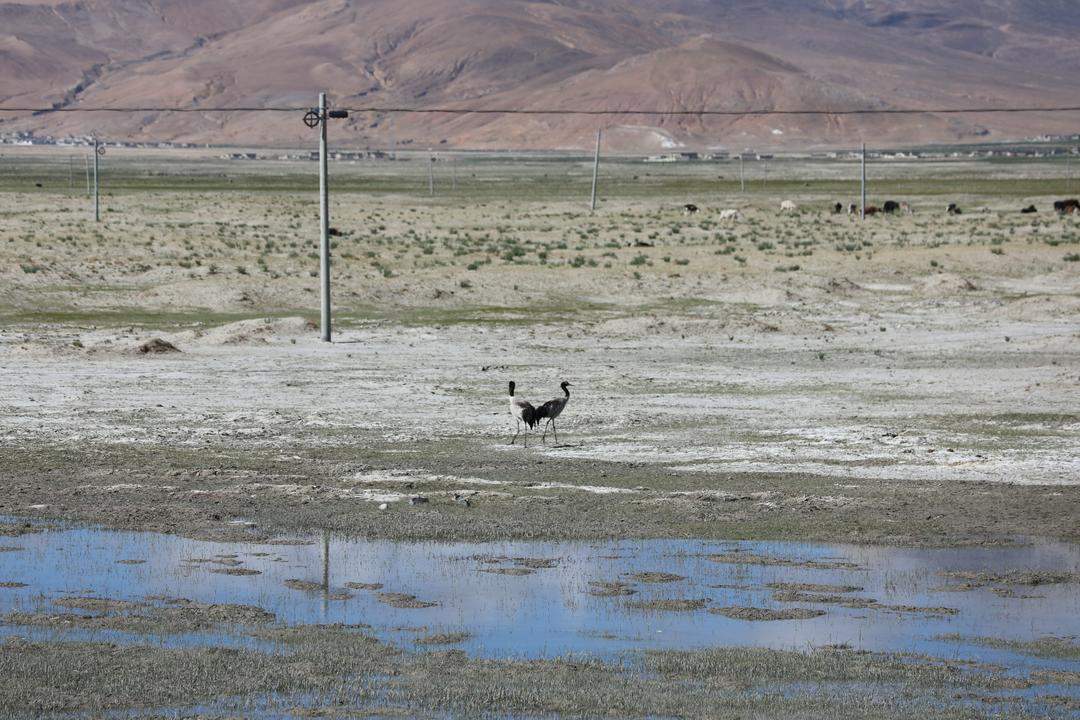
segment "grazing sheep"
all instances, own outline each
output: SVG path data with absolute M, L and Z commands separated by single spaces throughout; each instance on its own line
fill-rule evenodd
M 795 212 L 799 209 L 795 202 L 788 200 L 786 200 L 781 203 L 780 208 L 781 212 Z
M 738 210 L 734 209 L 726 209 L 721 211 L 719 215 L 719 220 L 737 220 L 741 219 L 741 214 Z
M 946 213 L 949 215 L 961 215 L 962 211 L 956 203 L 950 203 L 947 208 Z
M 1038 212 L 1035 205 L 1030 205 L 1020 210 L 1021 214 L 1033 214 Z
M 689 214 L 694 214 L 698 212 L 699 208 L 694 204 L 684 204 L 684 210 Z

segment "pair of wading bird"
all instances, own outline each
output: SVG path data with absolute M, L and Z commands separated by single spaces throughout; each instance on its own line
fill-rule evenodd
M 571 384 L 564 381 L 560 386 L 565 396 L 547 401 L 538 407 L 523 399 L 515 397 L 516 382 L 510 381 L 509 386 L 509 392 L 510 412 L 517 422 L 517 431 L 511 441 L 513 445 L 521 432 L 522 423 L 526 425 L 524 442 L 526 448 L 529 429 L 534 428 L 542 421 L 546 419 L 542 443 L 546 437 L 547 426 L 552 427 L 556 444 L 558 443 L 557 432 L 555 422 L 566 406 L 570 398 L 569 388 Z

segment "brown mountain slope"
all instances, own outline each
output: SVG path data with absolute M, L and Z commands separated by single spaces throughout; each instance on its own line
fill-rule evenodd
M 518 0 L 161 0 L 139 4 L 115 0 L 0 0 L 0 105 L 221 107 L 310 104 L 320 87 L 342 106 L 693 109 L 727 110 L 777 108 L 844 109 L 914 107 L 1080 104 L 1080 18 L 1064 0 L 771 0 L 628 0 L 541 2 Z M 820 117 L 796 116 L 706 120 L 690 117 L 612 117 L 395 115 L 391 118 L 366 114 L 335 127 L 334 133 L 348 144 L 487 147 L 587 147 L 598 125 L 610 126 L 612 141 L 623 149 L 649 151 L 674 144 L 803 147 L 850 144 L 862 139 L 892 144 L 1000 138 L 1076 131 L 1080 115 Z M 226 143 L 290 144 L 310 142 L 311 135 L 295 115 L 142 113 L 129 115 L 56 114 L 36 117 L 1 115 L 0 132 L 24 128 L 60 136 L 96 132 L 108 137 Z

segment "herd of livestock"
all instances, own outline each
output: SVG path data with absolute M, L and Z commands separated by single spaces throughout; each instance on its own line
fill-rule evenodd
M 863 214 L 868 217 L 878 215 L 913 214 L 913 210 L 908 203 L 889 200 L 885 202 L 881 207 L 870 205 L 863 210 Z M 1054 211 L 1061 215 L 1080 215 L 1080 200 L 1074 199 L 1067 199 L 1054 202 Z M 786 213 L 796 212 L 800 209 L 797 204 L 790 200 L 784 200 L 780 206 L 780 211 Z M 731 209 L 721 211 L 720 220 L 737 219 L 741 216 L 738 210 Z M 949 203 L 945 212 L 949 215 L 962 215 L 962 210 L 956 203 Z M 848 216 L 856 216 L 861 214 L 857 203 L 850 203 L 846 208 Z M 837 201 L 831 208 L 832 214 L 842 214 L 845 210 L 845 206 Z M 1033 214 L 1038 212 L 1038 208 L 1033 204 L 1020 210 L 1020 214 Z M 686 204 L 683 209 L 689 214 L 695 214 L 700 210 L 696 204 Z

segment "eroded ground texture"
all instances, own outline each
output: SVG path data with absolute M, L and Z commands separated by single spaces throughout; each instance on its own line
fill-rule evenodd
M 321 530 L 392 539 L 454 540 L 665 537 L 795 539 L 913 545 L 1024 543 L 1025 538 L 1080 540 L 1080 220 L 1050 212 L 1058 187 L 1034 176 L 1029 185 L 969 167 L 951 183 L 882 185 L 916 213 L 860 223 L 826 209 L 851 193 L 824 171 L 791 168 L 800 180 L 743 195 L 720 195 L 702 175 L 635 192 L 639 166 L 610 169 L 622 191 L 591 214 L 555 190 L 563 172 L 580 181 L 581 164 L 528 170 L 505 195 L 490 166 L 462 172 L 461 189 L 430 200 L 405 192 L 347 192 L 334 196 L 336 342 L 323 344 L 317 332 L 316 221 L 310 193 L 218 187 L 205 169 L 186 188 L 110 192 L 101 226 L 86 220 L 86 200 L 75 192 L 7 186 L 0 209 L 0 514 L 235 540 L 265 540 Z M 293 654 L 234 659 L 235 650 L 143 648 L 139 652 L 10 640 L 0 655 L 5 685 L 3 709 L 98 710 L 125 705 L 124 695 L 90 696 L 91 675 L 75 677 L 55 708 L 34 693 L 33 678 L 68 652 L 96 658 L 92 672 L 141 687 L 152 671 L 163 685 L 145 707 L 186 706 L 197 698 L 313 689 L 349 707 L 477 712 L 717 716 L 816 716 L 789 695 L 736 694 L 719 710 L 714 692 L 751 687 L 734 668 L 797 666 L 829 692 L 812 701 L 843 717 L 978 716 L 980 702 L 892 704 L 908 682 L 937 689 L 953 671 L 831 651 L 808 656 L 730 660 L 724 653 L 646 658 L 650 687 L 605 664 L 470 662 L 469 680 L 440 681 L 463 662 L 453 651 L 416 658 L 337 630 L 312 630 Z M 533 402 L 557 396 L 559 381 L 571 381 L 571 400 L 554 433 L 512 439 L 506 384 Z M 400 677 L 361 702 L 321 646 L 325 635 L 333 646 L 361 644 L 351 677 Z M 899 683 L 885 695 L 850 688 L 864 672 Z M 419 675 L 438 688 L 410 701 Z M 599 688 L 600 697 L 579 698 L 565 688 Z M 945 217 L 944 201 L 962 203 L 964 215 Z M 799 212 L 780 215 L 780 199 L 798 201 Z M 689 693 L 663 679 L 692 677 Z M 999 687 L 989 678 L 975 683 L 990 695 Z M 741 210 L 738 220 L 719 219 L 728 207 Z M 1070 695 L 1058 712 L 1076 712 Z M 1041 214 L 1017 213 L 1033 201 Z

